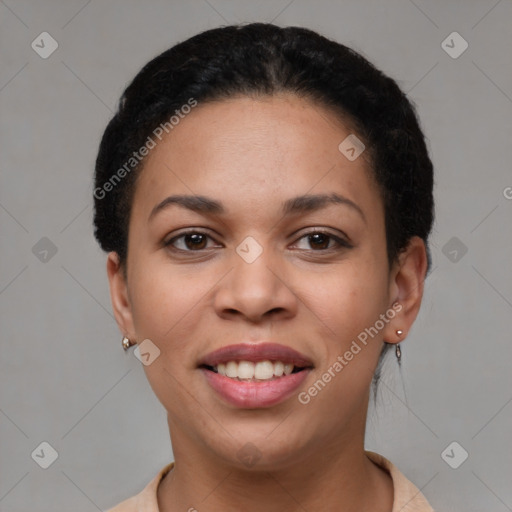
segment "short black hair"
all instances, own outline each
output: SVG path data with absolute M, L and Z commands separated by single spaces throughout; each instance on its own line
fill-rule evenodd
M 367 146 L 365 152 L 370 156 L 373 178 L 379 187 L 384 206 L 388 263 L 390 267 L 413 236 L 418 236 L 425 242 L 429 273 L 432 263 L 428 240 L 434 218 L 433 181 L 433 167 L 414 106 L 394 80 L 384 74 L 359 53 L 348 47 L 304 27 L 281 27 L 266 23 L 252 23 L 220 27 L 204 31 L 166 50 L 144 66 L 125 90 L 101 140 L 95 168 L 94 216 L 95 236 L 103 250 L 117 252 L 124 270 L 126 264 L 129 220 L 136 179 L 145 161 L 133 161 L 133 156 L 144 145 L 155 129 L 193 99 L 200 103 L 239 96 L 257 96 L 288 92 L 311 99 L 329 108 L 356 129 L 356 135 Z

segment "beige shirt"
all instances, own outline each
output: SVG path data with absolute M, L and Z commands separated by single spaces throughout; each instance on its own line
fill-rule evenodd
M 394 491 L 394 500 L 393 507 L 391 512 L 434 512 L 434 511 L 423 495 L 412 482 L 411 482 L 388 460 L 382 456 L 374 452 L 366 451 L 366 455 L 373 461 L 388 472 L 392 478 Z M 157 497 L 157 489 L 160 482 L 163 478 L 174 466 L 173 461 L 161 470 L 151 482 L 138 494 L 124 501 L 113 508 L 106 511 L 108 512 L 159 512 Z

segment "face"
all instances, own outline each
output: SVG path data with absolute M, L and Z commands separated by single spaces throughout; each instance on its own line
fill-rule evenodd
M 383 204 L 364 153 L 351 162 L 337 147 L 352 131 L 324 107 L 288 94 L 259 99 L 239 98 L 198 105 L 150 152 L 136 186 L 130 219 L 126 281 L 123 277 L 115 253 L 110 253 L 107 265 L 115 314 L 122 332 L 138 342 L 151 340 L 140 348 L 150 363 L 144 367 L 148 380 L 167 412 L 173 446 L 191 446 L 203 456 L 237 466 L 243 464 L 244 451 L 256 451 L 260 466 L 285 467 L 324 449 L 346 449 L 363 439 L 370 384 L 384 340 L 397 343 L 396 329 L 407 331 L 419 307 L 422 273 L 425 268 L 423 244 L 417 243 L 404 256 L 401 267 L 388 268 Z M 403 310 L 391 306 L 398 299 Z M 202 196 L 200 202 L 189 196 Z

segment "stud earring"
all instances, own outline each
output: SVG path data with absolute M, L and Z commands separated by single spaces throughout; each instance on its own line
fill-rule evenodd
M 136 344 L 135 342 L 131 342 L 129 338 L 125 336 L 124 336 L 122 340 L 122 346 L 125 351 L 126 351 L 132 346 Z

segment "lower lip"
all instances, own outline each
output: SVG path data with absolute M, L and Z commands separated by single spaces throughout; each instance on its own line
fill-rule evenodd
M 299 372 L 280 377 L 273 380 L 257 382 L 239 381 L 219 374 L 201 367 L 201 369 L 210 386 L 223 398 L 228 402 L 233 405 L 240 408 L 263 408 L 272 406 L 287 400 L 304 381 L 309 373 L 309 369 L 305 369 Z

